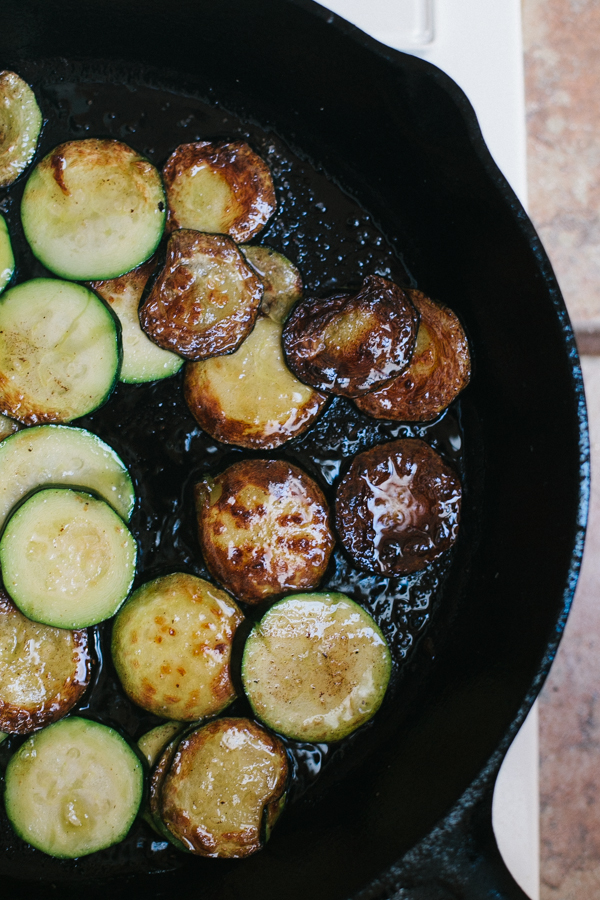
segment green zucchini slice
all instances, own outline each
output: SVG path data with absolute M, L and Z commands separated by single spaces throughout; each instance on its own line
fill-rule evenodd
M 9 185 L 24 171 L 31 161 L 34 155 L 42 125 L 42 115 L 33 92 L 27 83 L 13 72 L 3 70 L 0 74 L 0 188 Z
M 303 741 L 332 742 L 344 738 L 372 717 L 382 702 L 391 675 L 391 655 L 383 634 L 368 612 L 341 592 L 292 595 L 276 603 L 253 629 L 245 645 L 242 663 L 242 680 L 246 694 L 257 717 L 274 730 L 288 737 Z
M 132 701 L 156 715 L 179 721 L 194 721 L 203 717 L 217 714 L 235 699 L 235 690 L 231 681 L 230 666 L 231 646 L 236 629 L 243 619 L 243 615 L 231 597 L 205 580 L 183 573 L 177 573 L 150 581 L 135 591 L 116 619 L 113 629 L 112 648 L 113 662 L 124 689 Z
M 85 415 L 102 405 L 107 400 L 117 381 L 121 358 L 119 325 L 117 319 L 95 294 L 86 287 L 55 279 L 37 278 L 9 289 L 0 298 L 0 411 L 27 425 L 49 422 L 67 422 Z
M 21 613 L 4 593 L 0 590 L 0 728 L 7 733 L 27 734 L 63 717 L 83 695 L 91 676 L 91 659 L 87 630 L 76 631 L 54 628 L 31 621 Z
M 1 413 L 0 414 L 0 442 L 16 432 L 20 428 L 19 424 L 12 419 Z
M 70 717 L 34 734 L 22 745 L 9 762 L 6 773 L 5 808 L 11 824 L 20 837 L 34 847 L 53 857 L 64 858 L 81 857 L 113 845 L 126 837 L 137 814 L 143 796 L 143 765 L 136 753 L 114 729 L 82 718 Z
M 301 299 L 303 292 L 303 286 L 301 276 L 297 268 L 283 255 L 266 246 L 243 245 L 239 248 L 244 254 L 250 264 L 259 275 L 263 283 L 264 291 L 260 308 L 262 314 L 268 316 L 278 324 L 283 325 L 295 303 Z
M 128 521 L 135 505 L 135 495 L 131 478 L 123 462 L 113 449 L 94 434 L 83 429 L 58 425 L 43 425 L 22 430 L 4 439 L 0 445 L 0 530 L 12 508 L 36 488 L 46 485 L 66 485 L 90 490 L 100 496 L 113 507 L 123 520 Z
M 18 608 L 31 620 L 60 628 L 84 628 L 98 623 L 114 615 L 128 595 L 134 577 L 137 551 L 135 540 L 124 523 L 109 505 L 89 494 L 64 488 L 48 488 L 38 491 L 23 503 L 8 521 L 0 543 L 0 559 L 5 587 Z
M 138 312 L 140 301 L 146 284 L 156 265 L 154 258 L 130 272 L 113 280 L 89 282 L 89 286 L 110 306 L 120 321 L 122 332 L 123 358 L 120 374 L 120 381 L 127 383 L 139 383 L 155 381 L 174 375 L 181 369 L 184 361 L 181 357 L 154 344 L 141 329 Z
M 288 778 L 288 762 L 285 748 L 279 739 L 251 720 L 240 718 L 221 718 L 194 731 L 180 742 L 170 767 L 162 781 L 161 804 L 162 820 L 171 833 L 192 852 L 205 857 L 244 858 L 261 849 L 267 836 L 267 822 L 270 831 L 279 813 Z
M 166 202 L 160 175 L 153 165 L 129 146 L 114 140 L 87 139 L 68 142 L 57 147 L 36 166 L 28 179 L 22 199 L 21 214 L 25 236 L 35 256 L 51 271 L 61 277 L 74 280 L 95 280 L 115 278 L 139 265 L 153 254 L 163 234 L 166 212 Z
M 8 230 L 4 217 L 0 214 L 0 294 L 7 287 L 14 273 L 15 262 Z
M 154 766 L 158 758 L 165 748 L 167 744 L 171 741 L 187 727 L 184 723 L 175 721 L 168 721 L 152 729 L 140 737 L 137 743 L 141 752 L 146 759 L 150 768 Z

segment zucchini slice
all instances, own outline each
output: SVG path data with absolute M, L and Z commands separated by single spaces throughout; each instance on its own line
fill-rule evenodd
M 338 487 L 336 498 L 336 527 L 344 547 L 355 564 L 363 570 L 386 576 L 409 574 L 423 569 L 453 545 L 458 538 L 462 492 L 461 482 L 455 471 L 423 440 L 406 438 L 379 445 L 357 455 Z
M 14 273 L 15 266 L 15 262 L 7 225 L 4 217 L 0 214 L 0 294 L 7 287 Z
M 174 232 L 169 239 L 165 266 L 140 311 L 140 322 L 147 334 L 158 344 L 190 359 L 197 360 L 231 352 L 236 349 L 253 328 L 263 291 L 262 283 L 231 238 L 224 235 L 205 234 L 189 230 Z
M 0 188 L 9 185 L 21 174 L 33 159 L 42 125 L 42 115 L 33 92 L 27 83 L 13 72 L 3 70 L 0 74 Z
M 60 277 L 73 280 L 98 280 L 115 278 L 139 265 L 153 254 L 163 234 L 166 214 L 166 202 L 160 175 L 152 164 L 130 147 L 115 140 L 84 139 L 65 143 L 57 147 L 35 167 L 26 184 L 21 207 L 21 217 L 26 238 L 35 256 L 51 271 Z
M 85 415 L 102 405 L 107 400 L 117 381 L 121 358 L 119 325 L 116 318 L 99 298 L 86 287 L 55 279 L 37 278 L 9 289 L 0 298 L 0 410 L 26 425 L 48 422 L 67 422 Z
M 31 621 L 21 613 L 4 593 L 0 590 L 0 728 L 7 733 L 27 734 L 63 717 L 83 695 L 91 676 L 91 658 L 87 632 L 53 628 Z
M 319 415 L 327 402 L 327 396 L 303 384 L 290 372 L 285 363 L 281 346 L 282 327 L 268 317 L 259 317 L 252 332 L 235 353 L 189 364 L 185 368 L 185 398 L 192 413 L 202 428 L 216 440 L 252 449 L 269 449 L 277 447 L 307 430 Z
M 283 255 L 266 246 L 243 245 L 239 248 L 244 254 L 251 265 L 259 275 L 263 283 L 264 291 L 261 303 L 261 313 L 271 318 L 277 323 L 283 325 L 295 303 L 301 299 L 303 292 L 303 286 L 301 276 L 297 268 Z
M 146 284 L 157 263 L 154 258 L 130 272 L 113 280 L 89 282 L 89 286 L 110 306 L 120 321 L 123 352 L 123 357 L 119 381 L 127 383 L 139 383 L 155 381 L 174 375 L 181 369 L 184 361 L 181 357 L 154 344 L 141 329 L 139 318 L 139 305 Z
M 276 603 L 254 627 L 246 642 L 242 663 L 242 680 L 246 694 L 257 717 L 280 734 L 301 741 L 334 742 L 345 737 L 371 718 L 380 706 L 387 688 L 391 671 L 391 655 L 383 634 L 368 612 L 341 592 L 292 595 Z
M 236 629 L 243 619 L 243 615 L 231 597 L 205 580 L 183 573 L 176 573 L 150 581 L 135 591 L 118 616 L 113 626 L 112 649 L 113 662 L 124 689 L 132 701 L 156 715 L 179 721 L 194 721 L 205 716 L 216 715 L 233 701 L 236 696 L 230 673 L 231 646 Z
M 22 745 L 9 762 L 6 773 L 5 806 L 10 822 L 19 836 L 34 847 L 53 857 L 64 858 L 81 857 L 113 845 L 126 837 L 137 814 L 143 796 L 143 765 L 136 753 L 113 728 L 82 718 L 70 717 L 34 734 Z
M 212 480 L 208 475 L 195 488 L 199 541 L 209 572 L 239 599 L 254 604 L 288 593 L 317 587 L 326 570 L 334 543 L 329 523 L 329 512 L 324 495 L 316 483 L 299 468 L 283 460 L 256 460 L 239 461 Z
M 161 804 L 162 820 L 175 837 L 194 853 L 205 857 L 244 858 L 262 848 L 266 837 L 266 818 L 272 828 L 286 788 L 289 767 L 285 747 L 279 739 L 251 720 L 240 718 L 221 718 L 194 731 L 180 742 L 170 767 L 162 781 Z
M 404 372 L 385 386 L 354 400 L 357 406 L 363 412 L 375 418 L 409 422 L 429 422 L 436 418 L 458 395 L 470 382 L 471 366 L 469 346 L 463 328 L 454 312 L 432 300 L 420 291 L 412 290 L 409 294 L 420 316 L 420 321 L 415 350 L 410 364 Z
M 175 721 L 168 721 L 152 729 L 140 737 L 137 743 L 138 747 L 148 763 L 149 767 L 153 767 L 164 750 L 167 744 L 171 742 L 186 727 L 184 723 Z
M 0 561 L 5 587 L 15 603 L 24 614 L 35 621 L 60 628 L 84 628 L 98 623 L 114 615 L 128 595 L 134 578 L 137 550 L 135 540 L 121 519 L 107 503 L 88 494 L 66 488 L 46 488 L 37 492 L 22 504 L 9 520 L 0 541 Z
M 20 428 L 19 424 L 12 419 L 0 413 L 0 442 L 16 432 Z
M 46 485 L 67 485 L 93 491 L 110 504 L 125 521 L 129 520 L 135 504 L 135 495 L 132 482 L 124 463 L 112 448 L 95 435 L 83 429 L 58 425 L 43 425 L 22 430 L 6 438 L 0 445 L 0 531 L 12 508 L 36 488 Z
M 261 230 L 276 209 L 275 191 L 271 174 L 265 162 L 243 141 L 223 143 L 198 142 L 180 145 L 169 158 L 163 171 L 169 206 L 168 230 L 189 229 L 203 232 L 228 234 L 238 243 L 249 240 Z
M 151 771 L 149 783 L 148 802 L 144 812 L 144 817 L 153 830 L 180 850 L 186 853 L 190 852 L 187 847 L 176 838 L 163 822 L 161 810 L 161 795 L 164 779 L 171 765 L 181 739 L 181 734 L 174 736 L 164 748 L 158 757 Z

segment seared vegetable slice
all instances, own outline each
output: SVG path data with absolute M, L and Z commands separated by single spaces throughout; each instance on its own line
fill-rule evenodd
M 407 438 L 376 446 L 356 456 L 348 472 L 339 485 L 336 498 L 336 526 L 343 545 L 356 565 L 368 571 L 385 575 L 402 575 L 421 570 L 451 547 L 458 537 L 462 490 L 459 477 L 437 452 L 422 440 Z
M 235 464 L 213 479 L 208 476 L 195 487 L 199 541 L 209 572 L 239 599 L 249 603 L 255 603 L 293 591 L 317 587 L 324 574 L 334 543 L 329 524 L 329 512 L 325 498 L 318 485 L 299 468 L 282 460 L 246 460 Z
M 205 857 L 244 858 L 260 849 L 265 841 L 265 817 L 273 821 L 272 811 L 279 808 L 288 778 L 288 763 L 285 749 L 280 740 L 252 721 L 240 718 L 222 718 L 193 732 L 181 741 L 162 784 L 162 818 L 168 829 L 191 851 Z
M 446 307 L 436 303 L 420 291 L 409 291 L 411 298 L 420 315 L 420 321 L 415 350 L 409 367 L 399 376 L 382 388 L 356 399 L 356 406 L 371 417 L 411 422 L 427 422 L 436 418 L 469 383 L 471 370 L 469 346 L 463 329 L 456 315 Z
M 175 735 L 163 749 L 152 768 L 149 781 L 148 802 L 144 815 L 145 821 L 159 834 L 180 850 L 189 853 L 188 848 L 178 840 L 163 822 L 161 808 L 161 795 L 164 778 L 169 770 L 175 754 L 181 740 L 181 735 Z
M 111 393 L 117 380 L 120 363 L 120 331 L 117 320 L 94 293 L 83 286 L 55 279 L 38 278 L 21 284 L 8 290 L 0 298 L 0 410 L 26 425 L 48 422 L 67 422 L 85 415 L 102 405 Z
M 214 438 L 223 442 L 253 449 L 268 449 L 277 447 L 305 431 L 319 415 L 327 401 L 327 396 L 301 383 L 289 370 L 285 364 L 281 347 L 281 326 L 268 318 L 260 317 L 250 335 L 235 353 L 187 365 L 185 372 L 185 396 L 190 410 L 202 428 Z
M 24 170 L 30 163 L 35 152 L 42 125 L 42 115 L 33 92 L 27 83 L 16 74 L 9 71 L 1 71 L 0 76 L 0 187 L 11 184 Z
M 237 141 L 224 143 L 199 142 L 180 145 L 167 161 L 163 171 L 169 205 L 168 230 L 191 229 L 204 232 L 229 234 L 237 243 L 249 240 L 261 230 L 276 209 L 275 193 L 271 174 L 265 162 L 246 143 Z
M 67 713 L 81 697 L 91 678 L 91 662 L 87 632 L 53 628 L 30 621 L 14 605 L 4 593 L 0 590 L 0 727 L 4 732 L 26 734 L 59 719 Z
M 254 627 L 245 645 L 242 664 L 242 678 L 245 691 L 256 716 L 276 731 L 288 737 L 303 741 L 332 742 L 344 738 L 372 717 L 380 706 L 387 688 L 391 671 L 391 655 L 383 634 L 368 612 L 341 592 L 292 595 L 276 603 Z
M 302 279 L 298 270 L 286 257 L 268 247 L 245 245 L 240 248 L 249 262 L 259 275 L 263 283 L 264 289 L 263 297 L 261 301 L 261 312 L 271 318 L 278 324 L 283 324 L 287 318 L 294 304 L 301 299 L 303 291 Z
M 130 519 L 135 503 L 135 495 L 130 476 L 122 461 L 112 448 L 95 435 L 83 429 L 57 425 L 46 425 L 26 429 L 3 440 L 0 446 L 0 530 L 11 509 L 33 490 L 44 485 L 68 485 L 90 490 L 99 495 L 111 505 L 126 522 Z
M 113 629 L 112 652 L 114 664 L 125 691 L 134 702 L 157 715 L 183 721 L 193 721 L 205 716 L 217 714 L 236 698 L 230 674 L 231 646 L 236 629 L 244 617 L 232 598 L 203 579 L 182 572 L 152 580 L 135 591 L 116 619 Z
M 36 257 L 51 271 L 60 277 L 76 280 L 113 279 L 139 265 L 153 254 L 163 233 L 166 213 L 166 202 L 160 175 L 153 165 L 129 146 L 114 140 L 85 139 L 60 144 L 37 165 L 28 179 L 22 199 L 21 214 L 25 235 Z
M 84 493 L 64 488 L 47 488 L 37 492 L 24 502 L 9 520 L 0 541 L 0 562 L 6 589 L 20 610 L 34 621 L 62 628 L 81 628 L 98 623 L 114 615 L 127 596 L 134 578 L 137 550 L 134 538 L 114 510 L 103 501 Z
M 4 217 L 0 214 L 0 294 L 4 290 L 9 283 L 14 273 L 15 263 L 8 230 Z
M 152 729 L 140 737 L 137 743 L 140 750 L 146 759 L 150 767 L 154 766 L 157 760 L 167 746 L 176 736 L 180 734 L 185 726 L 182 722 L 172 721 L 168 721 Z
M 255 322 L 262 293 L 262 283 L 231 239 L 223 235 L 210 235 L 188 230 L 175 232 L 169 239 L 165 266 L 140 311 L 140 321 L 144 330 L 158 344 L 190 359 L 198 360 L 234 351 L 249 333 Z
M 121 736 L 112 728 L 83 718 L 70 717 L 32 735 L 19 749 L 9 762 L 6 773 L 5 805 L 7 814 L 17 834 L 31 845 L 54 857 L 73 858 L 84 856 L 115 844 L 126 836 L 138 812 L 143 792 L 143 771 L 142 762 Z
M 18 423 L 3 414 L 0 414 L 0 442 L 17 431 L 20 427 Z
M 128 273 L 112 280 L 90 282 L 89 286 L 95 290 L 109 305 L 120 321 L 123 352 L 123 358 L 120 373 L 120 381 L 127 383 L 139 383 L 153 381 L 168 377 L 177 373 L 183 364 L 183 358 L 158 346 L 150 340 L 142 330 L 139 319 L 139 304 L 146 284 L 156 265 L 156 260 L 152 259 Z
M 309 299 L 296 306 L 283 330 L 283 345 L 287 364 L 300 380 L 320 390 L 351 397 L 355 397 L 372 390 L 399 374 L 409 363 L 415 346 L 419 316 L 407 293 L 392 282 L 379 276 L 368 276 L 357 294 L 341 293 L 322 299 Z

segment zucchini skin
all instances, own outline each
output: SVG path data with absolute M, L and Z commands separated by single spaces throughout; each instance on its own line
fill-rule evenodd
M 15 268 L 15 261 L 10 239 L 8 228 L 4 218 L 0 213 L 0 295 L 9 284 L 13 276 Z

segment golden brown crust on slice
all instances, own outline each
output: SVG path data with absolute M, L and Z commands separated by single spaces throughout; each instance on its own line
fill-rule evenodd
M 162 782 L 161 797 L 162 820 L 175 837 L 194 853 L 205 857 L 238 858 L 247 857 L 261 848 L 264 842 L 265 818 L 273 822 L 273 809 L 279 806 L 288 778 L 288 763 L 285 748 L 279 739 L 251 720 L 239 718 L 221 718 L 191 733 L 180 742 L 170 767 Z
M 192 360 L 200 360 L 234 351 L 250 332 L 255 322 L 263 291 L 262 283 L 231 239 L 224 235 L 212 235 L 189 230 L 182 230 L 170 235 L 165 266 L 140 310 L 140 322 L 145 332 L 159 346 Z
M 415 350 L 409 367 L 400 375 L 382 388 L 356 399 L 356 406 L 371 417 L 411 422 L 429 422 L 436 418 L 458 395 L 469 383 L 471 371 L 470 351 L 464 331 L 456 315 L 448 308 L 436 303 L 420 291 L 410 290 L 409 294 L 420 315 L 420 321 Z
M 253 449 L 269 449 L 277 447 L 305 431 L 315 421 L 327 402 L 327 396 L 301 383 L 289 370 L 285 364 L 281 347 L 281 327 L 269 318 L 259 317 L 252 332 L 235 353 L 186 365 L 184 386 L 185 398 L 192 413 L 202 428 L 215 439 L 230 444 Z
M 323 299 L 311 298 L 297 305 L 288 319 L 283 332 L 283 346 L 287 364 L 300 380 L 318 389 L 349 397 L 356 397 L 388 381 L 402 371 L 409 364 L 415 344 L 418 324 L 418 315 L 407 293 L 392 282 L 379 276 L 367 276 L 358 294 L 340 293 Z
M 264 161 L 245 143 L 240 141 L 216 143 L 202 141 L 179 146 L 166 163 L 163 172 L 168 201 L 168 214 L 167 227 L 169 231 L 185 228 L 212 233 L 227 233 L 238 243 L 249 240 L 261 230 L 276 209 L 275 191 L 270 171 Z
M 362 569 L 383 575 L 402 575 L 421 570 L 453 545 L 458 535 L 462 490 L 459 477 L 429 445 L 418 439 L 407 438 L 380 445 L 357 455 L 338 488 L 336 500 L 336 526 L 343 545 L 355 563 Z
M 26 734 L 56 721 L 66 714 L 82 696 L 91 678 L 91 660 L 87 630 L 74 631 L 47 626 L 28 620 L 4 593 L 0 591 L 0 731 L 11 733 Z
M 281 460 L 245 460 L 230 467 L 214 479 L 207 478 L 195 486 L 200 546 L 210 573 L 239 599 L 253 604 L 297 590 L 308 590 L 317 586 L 324 575 L 334 543 L 329 523 L 329 513 L 324 495 L 316 483 L 299 468 Z
M 245 245 L 240 247 L 246 258 L 259 275 L 263 283 L 264 289 L 263 297 L 261 301 L 261 313 L 271 318 L 277 323 L 283 325 L 295 303 L 301 299 L 303 292 L 302 278 L 299 271 L 287 258 L 268 247 Z

